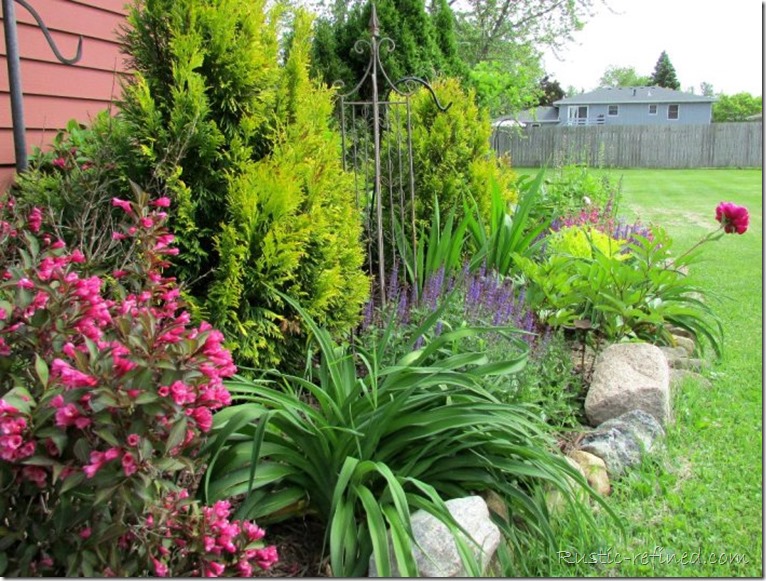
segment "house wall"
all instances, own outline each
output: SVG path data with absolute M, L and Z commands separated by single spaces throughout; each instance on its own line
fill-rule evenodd
M 618 116 L 608 116 L 608 104 L 593 104 L 588 106 L 588 125 L 602 124 L 607 125 L 689 125 L 710 124 L 712 119 L 712 103 L 699 103 L 679 102 L 679 118 L 675 120 L 668 119 L 669 103 L 657 103 L 657 115 L 649 115 L 649 103 L 628 103 L 618 104 Z M 563 105 L 560 109 L 559 125 L 568 125 L 568 105 Z
M 83 36 L 82 59 L 73 66 L 62 64 L 56 58 L 32 15 L 19 4 L 15 5 L 25 120 L 27 148 L 30 153 L 35 146 L 42 147 L 51 142 L 57 131 L 63 128 L 70 119 L 86 122 L 97 113 L 109 107 L 111 101 L 120 96 L 120 78 L 125 75 L 127 68 L 118 39 L 119 27 L 124 24 L 126 11 L 125 0 L 32 0 L 31 4 L 47 26 L 61 54 L 68 59 L 76 53 L 78 34 Z M 12 181 L 15 161 L 5 40 L 4 34 L 0 35 L 0 191 L 5 190 Z

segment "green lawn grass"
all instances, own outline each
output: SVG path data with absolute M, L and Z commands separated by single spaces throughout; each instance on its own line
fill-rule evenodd
M 751 225 L 746 235 L 730 235 L 706 245 L 702 261 L 694 267 L 691 275 L 700 278 L 711 292 L 727 297 L 713 303 L 725 326 L 725 355 L 706 373 L 713 382 L 710 390 L 689 381 L 674 393 L 675 424 L 668 429 L 665 452 L 655 454 L 614 484 L 609 506 L 626 519 L 627 535 L 621 536 L 612 529 L 597 541 L 587 543 L 563 535 L 561 543 L 585 555 L 597 551 L 595 560 L 607 563 L 573 565 L 558 559 L 548 573 L 552 576 L 763 576 L 762 543 L 762 211 L 761 170 L 647 170 L 609 170 L 610 177 L 622 179 L 622 213 L 663 225 L 675 239 L 674 250 L 679 253 L 718 225 L 714 218 L 714 207 L 721 201 L 731 201 L 750 208 Z M 711 553 L 719 560 L 724 553 L 724 563 L 711 563 Z M 681 563 L 685 553 L 691 563 Z

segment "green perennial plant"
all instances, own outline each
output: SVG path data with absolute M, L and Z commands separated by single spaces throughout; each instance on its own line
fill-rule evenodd
M 418 574 L 413 556 L 412 511 L 422 508 L 444 522 L 454 534 L 459 528 L 446 509 L 443 501 L 493 489 L 507 502 L 512 522 L 502 524 L 506 539 L 500 555 L 522 555 L 530 545 L 555 551 L 555 537 L 545 501 L 544 486 L 561 491 L 568 505 L 568 517 L 585 531 L 593 520 L 590 512 L 574 489 L 587 490 L 587 484 L 557 452 L 531 408 L 503 403 L 482 386 L 484 379 L 516 368 L 527 356 L 521 347 L 510 361 L 489 361 L 483 352 L 459 349 L 462 342 L 486 330 L 468 326 L 434 336 L 428 331 L 440 317 L 439 308 L 415 331 L 407 353 L 394 363 L 384 364 L 393 328 L 390 324 L 372 345 L 350 349 L 332 342 L 329 335 L 306 317 L 321 356 L 305 377 L 274 375 L 258 380 L 236 378 L 227 384 L 236 404 L 214 416 L 214 437 L 206 450 L 212 457 L 203 487 L 208 501 L 245 495 L 237 517 L 258 518 L 262 523 L 310 513 L 326 524 L 325 543 L 334 576 L 358 576 L 366 574 L 371 555 L 381 576 Z M 458 542 L 467 574 L 480 575 L 480 568 L 464 540 Z M 420 336 L 433 337 L 418 349 L 414 344 Z

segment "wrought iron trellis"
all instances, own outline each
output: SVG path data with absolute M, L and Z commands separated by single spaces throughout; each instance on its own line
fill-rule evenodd
M 3 22 L 6 47 L 6 55 L 9 83 L 15 157 L 17 172 L 25 171 L 28 164 L 27 157 L 23 103 L 23 95 L 21 82 L 19 50 L 14 2 L 18 3 L 31 14 L 41 29 L 49 46 L 58 60 L 64 64 L 74 65 L 81 59 L 82 51 L 83 36 L 79 36 L 77 50 L 74 58 L 68 59 L 62 55 L 43 20 L 33 7 L 24 0 L 2 0 Z
M 351 169 L 354 173 L 357 207 L 368 210 L 365 218 L 370 274 L 374 276 L 373 255 L 377 258 L 377 288 L 381 305 L 386 304 L 386 257 L 392 258 L 392 267 L 396 269 L 398 252 L 394 241 L 395 233 L 389 232 L 387 249 L 384 215 L 384 189 L 388 190 L 389 225 L 392 230 L 397 219 L 395 213 L 398 208 L 402 239 L 411 236 L 412 256 L 417 255 L 417 241 L 415 215 L 415 181 L 412 139 L 412 112 L 410 98 L 419 87 L 426 88 L 439 111 L 446 112 L 452 104 L 443 106 L 428 82 L 415 76 L 409 76 L 395 81 L 391 80 L 380 59 L 381 47 L 390 53 L 396 49 L 395 43 L 390 37 L 381 37 L 375 4 L 372 2 L 369 26 L 370 38 L 357 40 L 353 50 L 360 55 L 369 50 L 369 60 L 363 76 L 350 91 L 339 95 L 339 111 L 342 135 L 344 169 Z M 371 87 L 371 98 L 364 100 L 360 91 L 368 80 Z M 413 259 L 413 285 L 416 293 L 419 274 Z M 380 88 L 390 93 L 387 99 L 380 100 Z M 409 224 L 404 214 L 407 204 L 410 209 Z M 379 88 L 379 80 L 385 83 Z M 368 141 L 372 132 L 372 144 Z

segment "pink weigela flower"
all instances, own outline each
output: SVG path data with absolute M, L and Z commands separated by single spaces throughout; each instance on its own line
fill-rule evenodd
M 47 472 L 42 467 L 34 466 L 25 466 L 21 472 L 23 478 L 35 484 L 40 488 L 44 488 L 47 480 Z
M 124 472 L 125 476 L 128 477 L 135 473 L 138 468 L 134 457 L 131 453 L 127 452 L 123 456 L 121 462 Z
M 59 407 L 55 414 L 55 425 L 61 427 L 75 426 L 79 429 L 83 429 L 91 424 L 91 419 L 83 416 L 79 409 L 74 404 L 70 403 Z
M 166 197 L 161 197 L 150 202 L 150 205 L 157 207 L 161 207 L 166 208 L 170 206 L 171 202 L 170 198 Z
M 131 214 L 133 212 L 131 203 L 125 200 L 116 197 L 112 199 L 112 205 L 115 207 L 119 207 L 124 210 L 127 214 Z
M 39 207 L 34 207 L 30 213 L 28 219 L 28 223 L 29 229 L 34 233 L 38 233 L 41 227 L 43 216 L 42 212 Z
M 155 573 L 158 577 L 164 577 L 168 576 L 169 571 L 167 566 L 163 563 L 157 559 L 153 557 L 152 562 L 154 567 Z
M 263 549 L 256 550 L 256 556 L 255 554 L 256 563 L 260 568 L 265 570 L 269 568 L 278 561 L 278 555 L 276 547 L 272 545 Z
M 85 387 L 93 387 L 99 383 L 96 378 L 86 374 L 74 368 L 63 360 L 56 358 L 53 362 L 51 368 L 52 376 L 57 378 L 63 384 L 65 388 L 69 389 Z

